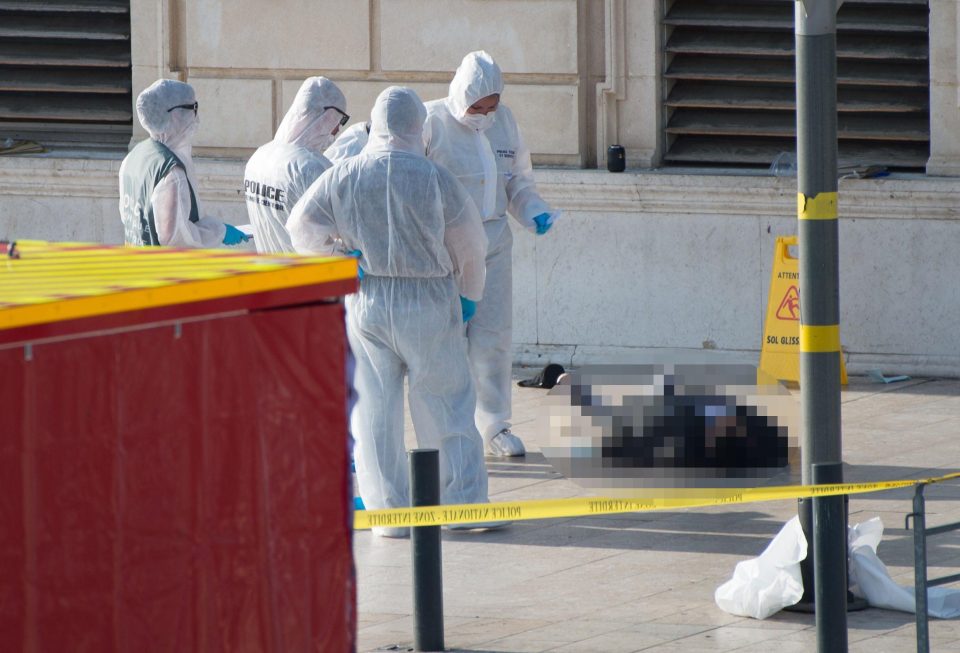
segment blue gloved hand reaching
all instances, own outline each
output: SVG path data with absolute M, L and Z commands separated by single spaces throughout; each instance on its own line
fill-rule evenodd
M 362 258 L 362 252 L 357 249 L 347 251 L 347 255 L 358 259 L 358 279 L 361 280 L 363 279 L 365 274 L 363 268 L 359 264 L 359 259 Z
M 249 236 L 234 226 L 229 224 L 225 224 L 226 230 L 223 238 L 222 243 L 229 246 L 236 245 L 249 240 Z
M 461 306 L 464 324 L 467 322 L 475 315 L 477 303 L 463 296 L 460 296 Z
M 541 213 L 533 218 L 536 225 L 536 235 L 542 235 L 547 233 L 552 226 L 549 213 Z

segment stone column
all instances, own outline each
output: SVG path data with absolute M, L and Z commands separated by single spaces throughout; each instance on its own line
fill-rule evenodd
M 625 62 L 624 66 L 625 82 L 625 97 L 617 102 L 620 140 L 626 149 L 628 167 L 651 167 L 659 165 L 661 155 L 662 93 L 660 75 L 662 60 L 660 33 L 661 3 L 654 0 L 632 0 L 624 3 L 623 33 L 619 36 L 624 42 Z M 615 23 L 613 29 L 618 29 Z
M 960 52 L 957 43 L 960 32 L 960 14 L 957 10 L 957 0 L 930 0 L 929 35 L 930 79 L 930 158 L 927 164 L 927 174 L 942 176 L 960 176 L 960 88 L 958 84 L 958 75 Z
M 178 0 L 130 0 L 132 79 L 133 127 L 131 145 L 147 137 L 147 133 L 140 124 L 136 116 L 135 105 L 138 94 L 157 79 L 164 78 L 182 79 L 177 61 L 181 41 L 179 23 L 181 4 Z

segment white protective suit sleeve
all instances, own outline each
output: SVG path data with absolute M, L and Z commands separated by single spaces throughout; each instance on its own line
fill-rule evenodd
M 155 187 L 151 196 L 151 202 L 154 208 L 154 217 L 160 244 L 164 246 L 195 248 L 214 248 L 221 245 L 226 231 L 225 224 L 218 220 L 209 218 L 201 218 L 196 224 L 189 220 L 191 204 L 188 184 L 185 172 L 178 167 L 173 169 Z
M 330 168 L 311 185 L 292 209 L 287 225 L 294 248 L 299 254 L 330 255 L 347 253 L 341 246 L 337 226 L 333 215 L 331 195 L 328 191 L 330 177 L 334 168 Z
M 442 166 L 437 167 L 445 220 L 444 243 L 454 266 L 454 277 L 461 295 L 473 301 L 481 301 L 484 286 L 486 266 L 485 259 L 488 244 L 481 218 L 472 199 L 457 179 Z
M 508 212 L 524 227 L 529 230 L 535 230 L 534 217 L 543 213 L 551 213 L 550 207 L 542 198 L 538 192 L 534 178 L 530 151 L 523 138 L 518 124 L 516 128 L 517 148 L 513 166 L 512 175 L 506 183 L 506 193 L 508 201 Z
M 308 161 L 301 161 L 295 162 L 290 165 L 291 170 L 289 174 L 290 180 L 287 193 L 287 197 L 290 202 L 290 211 L 307 192 L 310 187 L 324 172 L 332 167 L 332 163 L 322 155 L 318 155 L 315 159 Z

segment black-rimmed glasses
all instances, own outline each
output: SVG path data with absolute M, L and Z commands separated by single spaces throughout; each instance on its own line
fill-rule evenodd
M 198 102 L 193 102 L 195 103 L 187 104 L 177 105 L 168 109 L 167 112 L 171 112 L 176 109 L 192 110 L 196 116 L 198 113 Z
M 325 110 L 332 109 L 341 115 L 339 123 L 341 127 L 345 125 L 349 120 L 350 116 L 338 108 L 334 106 L 326 106 L 322 108 Z

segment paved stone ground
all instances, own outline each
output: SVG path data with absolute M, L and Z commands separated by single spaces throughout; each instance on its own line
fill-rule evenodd
M 796 653 L 816 650 L 814 615 L 782 612 L 762 621 L 728 615 L 714 604 L 714 589 L 730 578 L 737 562 L 758 555 L 787 520 L 797 513 L 795 500 L 598 517 L 516 522 L 502 531 L 443 533 L 444 617 L 446 649 L 453 651 L 537 652 L 726 651 Z M 960 471 L 960 380 L 917 379 L 886 385 L 855 376 L 843 394 L 843 446 L 846 481 L 922 478 Z M 413 651 L 410 540 L 382 539 L 366 531 L 355 533 L 360 651 Z M 592 494 L 554 471 L 541 453 L 534 422 L 545 390 L 514 388 L 515 431 L 526 440 L 529 455 L 518 459 L 487 459 L 492 501 L 588 496 Z M 881 517 L 886 528 L 878 553 L 896 583 L 913 585 L 912 532 L 904 530 L 904 516 L 911 511 L 912 489 L 851 496 L 850 523 Z M 850 652 L 897 653 L 915 650 L 914 615 L 872 608 L 847 615 Z M 927 525 L 960 521 L 960 483 L 928 487 Z M 952 532 L 929 541 L 930 577 L 957 572 L 960 561 L 960 534 Z M 960 620 L 930 620 L 932 651 L 960 651 Z M 407 424 L 408 443 L 413 446 L 412 429 Z

